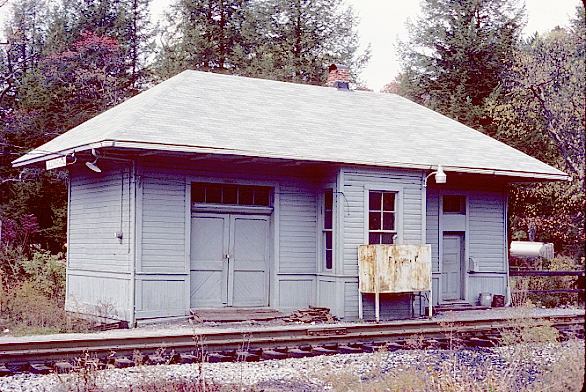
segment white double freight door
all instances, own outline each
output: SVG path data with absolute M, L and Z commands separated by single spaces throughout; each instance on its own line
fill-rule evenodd
M 191 308 L 211 308 L 231 306 L 238 307 L 261 307 L 268 306 L 269 216 L 263 215 L 200 213 L 193 213 L 191 228 Z

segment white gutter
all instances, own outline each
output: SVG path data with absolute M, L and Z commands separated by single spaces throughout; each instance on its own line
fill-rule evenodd
M 369 161 L 355 160 L 343 162 L 325 159 L 317 156 L 304 156 L 293 154 L 274 153 L 268 152 L 239 150 L 198 146 L 193 146 L 143 142 L 110 140 L 106 140 L 99 142 L 82 145 L 56 152 L 50 153 L 21 161 L 18 159 L 13 162 L 13 167 L 18 167 L 43 161 L 72 153 L 107 147 L 112 147 L 133 149 L 156 150 L 174 152 L 227 155 L 249 156 L 265 158 L 298 160 L 303 161 L 339 163 L 372 166 L 429 170 L 434 167 L 429 164 L 421 164 L 386 161 Z M 558 173 L 542 173 L 495 169 L 475 168 L 444 165 L 444 170 L 452 172 L 517 177 L 532 179 L 571 181 L 571 177 L 563 172 Z M 30 154 L 36 154 L 33 150 Z

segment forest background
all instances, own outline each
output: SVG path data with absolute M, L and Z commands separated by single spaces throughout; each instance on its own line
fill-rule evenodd
M 328 64 L 339 63 L 350 65 L 355 89 L 363 89 L 359 73 L 371 57 L 368 49 L 360 49 L 357 14 L 341 0 L 177 0 L 168 8 L 165 20 L 154 26 L 149 15 L 149 0 L 13 0 L 4 29 L 6 40 L 0 47 L 0 263 L 3 285 L 9 285 L 12 278 L 26 272 L 19 260 L 30 258 L 33 253 L 56 254 L 66 249 L 67 172 L 35 168 L 13 169 L 10 162 L 28 151 L 159 82 L 186 69 L 192 69 L 319 85 L 324 85 Z M 420 17 L 409 25 L 409 39 L 398 43 L 403 72 L 386 86 L 383 92 L 399 94 L 464 123 L 570 174 L 574 181 L 509 186 L 509 232 L 510 238 L 554 242 L 556 252 L 584 262 L 584 128 L 584 75 L 586 31 L 584 7 L 579 5 L 567 25 L 525 38 L 521 36 L 526 14 L 522 3 L 516 0 L 423 0 Z

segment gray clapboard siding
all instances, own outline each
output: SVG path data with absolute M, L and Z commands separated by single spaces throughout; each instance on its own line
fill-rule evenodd
M 432 272 L 439 272 L 439 247 L 438 243 L 439 237 L 439 198 L 437 189 L 427 187 L 426 212 L 426 243 L 431 245 L 432 267 Z
M 358 302 L 358 294 L 357 296 L 358 288 L 358 283 L 352 282 L 346 282 L 344 285 L 344 320 L 354 320 L 358 318 L 359 309 Z
M 133 239 L 131 225 L 133 212 L 131 208 L 133 188 L 130 167 L 122 165 L 113 165 L 101 161 L 102 173 L 95 173 L 84 167 L 71 171 L 70 178 L 68 232 L 68 260 L 66 309 L 79 312 L 90 313 L 114 318 L 129 319 L 130 315 L 128 303 Z M 122 241 L 115 237 L 115 232 L 123 232 Z
M 318 306 L 326 307 L 333 311 L 334 314 L 336 314 L 337 305 L 336 302 L 336 279 L 334 278 L 318 277 L 317 281 L 318 299 Z
M 380 294 L 380 319 L 384 320 L 403 319 L 410 318 L 412 314 L 411 302 L 409 294 Z M 363 294 L 363 314 L 364 320 L 375 320 L 375 299 L 374 294 Z
M 400 192 L 397 202 L 396 222 L 398 226 L 399 236 L 404 243 L 421 243 L 421 189 L 422 177 L 419 171 L 396 170 L 392 169 L 384 170 L 373 168 L 346 167 L 342 169 L 344 181 L 342 189 L 344 194 L 343 211 L 343 273 L 350 275 L 358 275 L 358 246 L 367 243 L 365 236 L 365 228 L 368 218 L 368 212 L 365 200 L 367 189 L 374 190 L 396 190 Z M 386 296 L 381 305 L 381 314 L 383 318 L 406 318 L 410 313 L 407 296 Z M 344 317 L 354 319 L 358 317 L 358 292 L 355 283 L 346 283 L 344 287 Z M 374 303 L 370 295 L 363 295 L 363 315 L 365 319 L 374 319 Z
M 475 303 L 478 301 L 480 293 L 484 292 L 493 294 L 506 295 L 507 279 L 507 274 L 474 274 L 470 276 L 469 295 L 471 302 Z
M 72 173 L 70 184 L 69 224 L 68 263 L 69 268 L 125 272 L 130 270 L 130 258 L 129 193 L 129 168 L 107 170 L 107 165 L 103 164 L 104 173 L 94 173 L 86 169 Z M 119 231 L 123 233 L 122 241 L 116 238 L 114 233 Z
M 67 296 L 65 306 L 66 310 L 97 315 L 109 318 L 125 320 L 129 320 L 130 314 L 128 303 L 130 292 L 130 274 L 106 274 L 93 271 L 82 271 L 76 270 L 67 272 Z
M 315 291 L 316 289 L 315 278 L 310 276 L 301 276 L 297 277 L 292 276 L 279 280 L 279 291 L 278 295 L 279 299 L 279 310 L 284 311 L 292 311 L 296 309 L 303 308 L 315 304 Z
M 137 318 L 147 318 L 170 317 L 183 316 L 188 314 L 189 304 L 185 294 L 187 282 L 183 276 L 161 275 L 156 275 L 151 274 L 138 276 L 136 283 L 137 298 L 136 299 L 136 306 Z
M 149 167 L 145 167 L 142 172 L 141 179 L 142 186 L 141 249 L 140 272 L 182 273 L 186 271 L 185 240 L 185 219 L 186 197 L 185 178 L 181 172 L 177 172 Z
M 188 314 L 189 304 L 188 297 L 189 293 L 186 251 L 186 239 L 185 233 L 187 196 L 185 182 L 185 173 L 181 170 L 159 167 L 159 165 L 140 165 L 138 178 L 140 182 L 137 211 L 138 237 L 139 250 L 137 260 L 136 289 L 135 298 L 136 316 L 139 319 L 181 316 Z
M 317 194 L 315 190 L 310 188 L 288 184 L 282 184 L 280 188 L 279 203 L 279 270 L 283 273 L 314 273 L 316 269 L 317 245 Z
M 504 193 L 494 192 L 470 192 L 468 204 L 469 208 L 469 255 L 479 261 L 480 270 L 484 272 L 504 272 L 505 266 L 505 252 L 506 248 L 505 239 L 506 222 L 504 216 L 506 199 Z
M 343 190 L 346 202 L 340 204 L 344 206 L 343 240 L 344 246 L 343 262 L 345 274 L 356 275 L 358 271 L 357 250 L 359 245 L 365 244 L 365 227 L 368 217 L 365 204 L 365 189 L 369 186 L 371 190 L 400 189 L 400 195 L 401 203 L 397 202 L 397 206 L 400 210 L 396 215 L 403 243 L 421 243 L 421 173 L 417 171 L 395 170 L 384 170 L 372 168 L 343 168 L 344 179 Z

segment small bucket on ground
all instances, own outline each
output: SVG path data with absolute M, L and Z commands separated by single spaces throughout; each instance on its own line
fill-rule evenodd
M 489 307 L 492 305 L 492 299 L 493 301 L 492 295 L 493 294 L 489 293 L 483 292 L 485 293 L 480 293 L 479 300 L 479 302 L 480 306 Z

